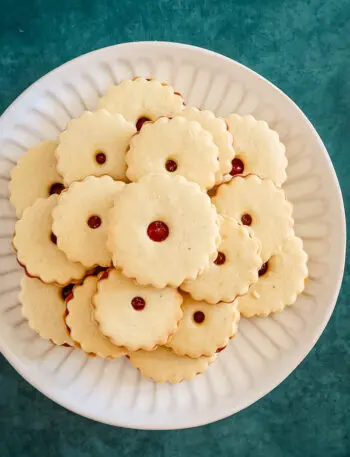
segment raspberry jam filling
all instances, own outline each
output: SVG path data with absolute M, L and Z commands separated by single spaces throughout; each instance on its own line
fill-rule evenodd
M 265 262 L 261 267 L 258 272 L 258 276 L 260 277 L 266 274 L 266 273 L 268 269 L 268 262 Z
M 100 227 L 102 222 L 100 217 L 96 215 L 94 215 L 90 217 L 87 222 L 88 226 L 93 229 L 98 229 L 96 228 Z
M 234 158 L 231 163 L 232 163 L 232 167 L 230 173 L 233 176 L 238 174 L 242 174 L 244 170 L 244 164 L 241 159 L 238 158 Z
M 109 275 L 110 269 L 111 268 L 107 268 L 101 275 L 100 277 L 101 281 L 103 279 L 107 279 Z
M 215 264 L 219 266 L 220 265 L 224 264 L 226 260 L 226 257 L 224 253 L 222 252 L 218 252 L 216 259 L 214 261 Z
M 145 122 L 151 121 L 152 120 L 147 117 L 140 117 L 137 122 L 136 125 L 137 132 L 138 131 L 140 131 L 142 127 Z
M 72 289 L 73 291 L 74 284 L 68 284 L 68 285 L 62 288 L 61 293 L 62 299 L 66 301 L 69 297 L 70 300 L 73 296 L 73 294 Z M 69 296 L 72 295 L 72 297 Z
M 98 151 L 95 156 L 95 159 L 97 163 L 101 165 L 105 163 L 106 161 L 106 157 L 105 153 L 101 152 L 103 151 Z
M 55 194 L 59 194 L 63 191 L 64 187 L 65 186 L 61 183 L 55 183 L 50 187 L 49 194 L 50 195 Z
M 205 316 L 203 312 L 201 311 L 197 311 L 193 314 L 193 318 L 195 322 L 199 324 L 203 322 L 205 320 Z
M 146 305 L 146 304 L 145 300 L 141 297 L 134 297 L 131 302 L 132 305 L 135 310 L 139 311 L 144 309 Z
M 173 160 L 170 159 L 166 161 L 165 167 L 167 171 L 172 172 L 176 171 L 177 167 L 177 163 Z
M 250 226 L 252 223 L 252 219 L 251 215 L 246 213 L 241 216 L 241 221 L 243 225 Z
M 149 237 L 152 241 L 159 242 L 161 242 L 165 240 L 169 235 L 169 229 L 167 225 L 164 222 L 160 221 L 152 221 L 154 222 L 150 223 L 147 229 L 147 233 Z
M 57 243 L 57 238 L 56 236 L 52 231 L 50 237 L 52 243 L 56 245 Z

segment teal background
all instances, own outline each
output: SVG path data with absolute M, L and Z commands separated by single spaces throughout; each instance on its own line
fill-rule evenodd
M 82 0 L 78 1 L 0 0 L 0 113 L 4 110 L 27 86 L 57 66 L 83 53 L 116 43 L 141 40 L 167 40 L 193 44 L 213 50 L 238 60 L 263 75 L 282 89 L 300 106 L 316 127 L 329 151 L 340 181 L 346 207 L 350 201 L 349 158 L 350 132 L 350 0 L 246 0 L 239 1 L 217 0 L 155 0 L 142 1 Z M 257 403 L 235 416 L 207 426 L 185 431 L 150 432 L 120 429 L 92 422 L 67 411 L 50 401 L 24 381 L 0 355 L 0 457 L 34 456 L 45 455 L 52 457 L 122 456 L 171 457 L 243 456 L 294 457 L 350 456 L 350 312 L 347 298 L 350 292 L 350 270 L 348 261 L 341 294 L 336 309 L 326 330 L 307 358 L 283 384 Z

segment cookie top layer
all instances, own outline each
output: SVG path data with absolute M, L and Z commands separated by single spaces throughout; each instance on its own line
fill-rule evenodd
M 183 318 L 180 322 L 179 328 L 172 337 L 167 345 L 178 355 L 186 355 L 195 358 L 212 355 L 219 349 L 226 346 L 230 338 L 234 336 L 237 331 L 237 326 L 240 316 L 237 310 L 237 302 L 229 303 L 221 303 L 214 305 L 209 304 L 203 301 L 195 301 L 190 296 L 185 295 L 182 307 L 184 312 Z
M 74 345 L 69 335 L 64 319 L 66 311 L 66 304 L 62 292 L 62 288 L 51 284 L 44 284 L 39 280 L 35 278 L 30 278 L 25 275 L 21 281 L 21 290 L 19 298 L 22 305 L 22 314 L 28 321 L 29 326 L 43 338 L 50 340 L 57 345 L 61 345 L 65 344 Z
M 46 283 L 55 283 L 63 286 L 81 279 L 85 273 L 85 269 L 82 264 L 70 261 L 67 257 L 57 246 L 55 237 L 52 232 L 52 212 L 57 203 L 59 195 L 52 195 L 46 199 L 39 199 L 30 207 L 25 210 L 21 219 L 16 222 L 15 229 L 15 234 L 13 240 L 13 245 L 17 253 L 18 260 L 26 269 L 29 275 L 39 278 Z
M 262 180 L 253 174 L 246 177 L 234 177 L 230 182 L 219 187 L 216 195 L 212 200 L 216 207 L 219 214 L 229 216 L 241 221 L 244 225 L 248 225 L 253 231 L 256 237 L 260 240 L 262 247 L 261 257 L 263 262 L 267 260 L 276 252 L 280 249 L 285 239 L 293 234 L 292 205 L 286 200 L 284 191 L 276 187 L 271 180 Z
M 130 351 L 136 351 L 140 349 L 152 350 L 158 345 L 163 345 L 176 330 L 183 313 L 181 308 L 182 297 L 177 290 L 172 288 L 158 289 L 137 284 L 134 280 L 128 279 L 116 270 L 110 270 L 107 278 L 100 279 L 96 295 L 92 298 L 95 309 L 94 316 L 99 325 L 100 331 L 109 338 L 115 345 L 123 347 Z
M 178 383 L 184 380 L 188 380 L 193 379 L 196 375 L 204 372 L 215 360 L 215 356 L 209 357 L 203 357 L 195 359 L 185 356 L 176 355 L 170 348 L 160 347 L 151 352 L 139 351 L 130 354 L 130 362 L 140 371 L 143 376 L 150 378 L 157 382 L 168 382 L 173 384 Z
M 232 165 L 231 175 L 242 174 L 255 174 L 259 176 L 273 181 L 276 186 L 281 186 L 286 179 L 287 158 L 285 152 L 285 147 L 280 141 L 278 133 L 270 128 L 266 122 L 256 120 L 252 115 L 242 116 L 236 114 L 232 114 L 226 118 L 229 130 L 233 138 L 233 145 L 236 152 L 236 157 Z
M 52 194 L 61 192 L 64 187 L 62 178 L 58 173 L 56 169 L 57 163 L 55 153 L 57 142 L 49 140 L 43 142 L 39 145 L 28 149 L 27 153 L 20 158 L 16 166 L 11 173 L 11 180 L 9 184 L 10 197 L 10 201 L 15 208 L 17 217 L 20 218 L 26 208 L 30 206 L 39 198 L 45 198 Z
M 126 276 L 134 278 L 141 284 L 150 284 L 156 287 L 161 288 L 169 285 L 177 288 L 185 279 L 193 279 L 208 266 L 210 261 L 216 256 L 217 247 L 220 242 L 219 229 L 217 222 L 217 214 L 207 195 L 201 191 L 198 185 L 188 181 L 180 176 L 171 177 L 164 174 L 146 176 L 138 182 L 130 184 L 116 198 L 115 205 L 110 214 L 108 246 L 113 255 L 113 262 L 116 267 L 121 269 Z
M 205 110 L 200 110 L 195 107 L 187 107 L 178 115 L 192 121 L 197 121 L 202 127 L 204 129 L 211 133 L 214 142 L 219 150 L 219 169 L 216 173 L 215 180 L 217 185 L 222 182 L 224 175 L 230 173 L 232 166 L 231 162 L 234 159 L 235 153 L 233 146 L 233 139 L 231 134 L 228 130 L 227 125 L 224 119 L 216 117 L 211 111 Z
M 125 351 L 115 345 L 105 336 L 101 333 L 94 319 L 93 315 L 92 296 L 96 293 L 98 277 L 94 276 L 90 276 L 85 279 L 83 284 L 73 288 L 73 297 L 67 302 L 67 309 L 68 313 L 66 317 L 66 323 L 70 331 L 71 338 L 81 349 L 87 353 L 95 354 L 100 357 L 113 359 L 120 356 L 125 355 Z
M 162 118 L 155 122 L 145 124 L 140 132 L 132 138 L 126 157 L 127 167 L 127 177 L 132 181 L 137 181 L 144 176 L 150 173 L 165 173 L 171 175 L 180 175 L 191 181 L 198 183 L 202 189 L 208 189 L 214 186 L 216 173 L 219 169 L 219 150 L 214 142 L 211 134 L 202 128 L 198 122 L 188 120 L 178 116 L 171 119 Z
M 97 265 L 106 266 L 111 265 L 111 254 L 107 249 L 108 214 L 113 205 L 115 196 L 124 188 L 125 183 L 115 181 L 109 176 L 98 177 L 90 176 L 82 181 L 73 183 L 68 190 L 62 193 L 58 199 L 58 204 L 52 211 L 53 221 L 52 229 L 57 238 L 57 245 L 67 256 L 70 260 L 82 263 L 87 269 Z
M 258 282 L 251 287 L 247 295 L 239 298 L 238 302 L 239 309 L 242 314 L 247 317 L 258 316 L 266 316 L 274 312 L 282 311 L 288 305 L 293 304 L 296 300 L 298 295 L 304 290 L 305 284 L 305 280 L 308 274 L 307 261 L 307 255 L 303 249 L 302 240 L 296 236 L 292 236 L 285 241 L 281 250 L 270 258 L 267 263 L 261 270 Z
M 68 185 L 75 181 L 81 180 L 90 175 L 98 176 L 109 175 L 117 180 L 125 180 L 125 173 L 126 169 L 125 158 L 125 154 L 131 138 L 136 131 L 135 126 L 129 122 L 120 114 L 111 114 L 105 110 L 101 110 L 93 113 L 86 110 L 79 118 L 71 120 L 68 125 L 66 130 L 60 135 L 59 144 L 56 150 L 57 166 L 58 171 L 64 177 L 64 182 Z
M 184 106 L 182 97 L 179 93 L 175 93 L 172 87 L 168 85 L 155 80 L 148 80 L 140 77 L 132 80 L 124 80 L 118 85 L 113 86 L 109 88 L 105 96 L 100 99 L 99 108 L 103 108 L 112 113 L 120 113 L 129 121 L 136 125 L 139 120 L 143 118 L 154 121 L 162 116 L 171 117 L 183 109 Z
M 213 304 L 222 301 L 228 302 L 232 301 L 239 295 L 246 293 L 250 285 L 258 280 L 258 271 L 262 263 L 260 255 L 261 247 L 260 243 L 250 230 L 240 224 L 235 220 L 228 217 L 223 217 L 220 222 L 220 229 L 221 241 L 216 258 L 195 280 L 187 280 L 181 286 L 182 289 L 188 292 L 197 300 L 203 300 Z

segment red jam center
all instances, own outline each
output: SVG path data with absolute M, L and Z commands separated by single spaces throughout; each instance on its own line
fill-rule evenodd
M 140 118 L 139 118 L 136 124 L 136 127 L 137 131 L 140 131 L 144 123 L 149 121 L 152 120 L 146 117 L 142 117 Z
M 250 214 L 243 214 L 241 218 L 241 221 L 243 225 L 250 226 L 252 223 L 252 218 Z
M 57 243 L 57 238 L 55 234 L 51 232 L 51 234 L 50 238 L 52 243 L 56 245 Z
M 100 279 L 106 279 L 108 278 L 110 269 L 108 268 L 101 274 Z
M 231 175 L 233 176 L 238 174 L 242 174 L 244 170 L 244 165 L 241 159 L 237 158 L 234 158 L 231 163 L 232 163 L 232 168 L 230 172 Z
M 205 316 L 203 312 L 201 311 L 196 311 L 193 316 L 194 321 L 199 324 L 203 322 L 205 318 Z
M 176 171 L 177 167 L 177 163 L 173 160 L 170 159 L 166 161 L 165 167 L 167 171 L 172 172 Z
M 105 163 L 106 161 L 106 156 L 103 152 L 99 152 L 97 153 L 96 154 L 95 159 L 97 163 L 101 165 Z
M 88 219 L 87 223 L 90 228 L 95 229 L 99 227 L 100 227 L 102 222 L 100 217 L 95 215 L 93 215 Z
M 225 346 L 221 347 L 219 347 L 216 351 L 216 353 L 220 353 L 222 351 L 227 347 Z
M 146 305 L 146 304 L 145 300 L 141 297 L 134 297 L 131 302 L 132 305 L 134 309 L 138 311 L 143 310 Z
M 217 265 L 221 265 L 225 263 L 226 257 L 224 253 L 222 252 L 218 252 L 218 254 L 214 262 Z
M 258 276 L 260 277 L 264 275 L 265 275 L 266 271 L 267 273 L 268 267 L 268 262 L 265 262 L 261 267 L 258 272 Z
M 49 194 L 49 195 L 56 194 L 60 194 L 63 190 L 64 189 L 64 185 L 61 183 L 55 183 L 50 187 Z
M 161 242 L 165 240 L 169 235 L 169 229 L 167 225 L 164 222 L 160 221 L 155 221 L 151 223 L 150 223 L 147 229 L 147 233 L 149 237 L 152 241 L 159 242 Z
M 66 301 L 69 297 L 71 294 L 73 297 L 73 293 L 72 292 L 74 284 L 70 284 L 62 288 L 61 293 L 63 300 L 65 300 Z

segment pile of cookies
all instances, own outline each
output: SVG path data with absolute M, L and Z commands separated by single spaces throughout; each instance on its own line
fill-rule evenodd
M 10 186 L 11 201 L 18 217 L 13 242 L 18 261 L 25 268 L 20 297 L 23 314 L 36 332 L 56 345 L 67 345 L 79 348 L 89 355 L 112 359 L 125 355 L 142 374 L 159 382 L 180 382 L 205 371 L 236 334 L 240 317 L 267 316 L 292 304 L 303 290 L 307 272 L 307 258 L 300 239 L 293 232 L 292 207 L 281 188 L 286 178 L 287 161 L 284 147 L 277 134 L 267 124 L 252 117 L 232 114 L 226 119 L 216 117 L 213 113 L 186 106 L 181 96 L 168 85 L 152 79 L 135 78 L 111 87 L 101 99 L 96 112 L 84 112 L 79 118 L 71 120 L 57 140 L 49 140 L 29 149 L 12 171 Z

